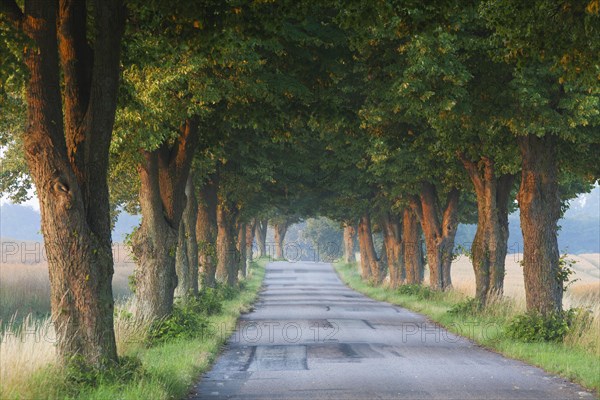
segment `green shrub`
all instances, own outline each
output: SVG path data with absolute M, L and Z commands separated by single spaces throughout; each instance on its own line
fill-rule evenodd
M 428 287 L 422 285 L 414 284 L 406 285 L 399 286 L 397 290 L 399 294 L 413 296 L 421 300 L 425 299 L 429 299 L 434 297 L 436 293 Z
M 565 311 L 555 312 L 545 315 L 534 313 L 529 313 L 517 316 L 509 322 L 506 332 L 507 336 L 513 339 L 525 342 L 561 342 L 570 329 L 578 313 L 577 309 L 571 309 Z
M 477 314 L 481 309 L 481 303 L 477 299 L 473 298 L 468 298 L 463 301 L 456 304 L 449 310 L 447 311 L 449 314 L 459 316 L 459 315 L 464 316 Z
M 208 316 L 220 313 L 222 309 L 222 305 L 223 297 L 218 289 L 210 288 L 204 288 L 198 295 L 188 298 L 186 306 L 190 308 L 197 313 L 204 314 Z
M 200 337 L 208 326 L 208 322 L 205 315 L 196 311 L 193 307 L 188 305 L 188 303 L 178 303 L 174 305 L 172 314 L 166 318 L 155 322 L 150 327 L 148 335 L 148 344 L 152 345 L 170 340 L 187 338 Z

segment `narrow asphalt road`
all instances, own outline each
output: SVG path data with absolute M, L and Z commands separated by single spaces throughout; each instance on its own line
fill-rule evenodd
M 533 367 L 486 350 L 433 324 L 423 316 L 389 304 L 372 300 L 346 287 L 329 264 L 274 262 L 267 267 L 265 286 L 253 312 L 242 317 L 226 348 L 213 367 L 193 390 L 190 399 L 458 399 L 529 399 L 558 400 L 589 398 L 594 397 L 578 386 Z

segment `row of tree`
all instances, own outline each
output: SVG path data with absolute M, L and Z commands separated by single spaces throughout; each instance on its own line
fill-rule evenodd
M 148 319 L 169 316 L 176 296 L 186 298 L 219 281 L 232 286 L 245 273 L 247 253 L 254 240 L 265 255 L 267 221 L 274 227 L 277 257 L 281 259 L 286 227 L 306 216 L 324 215 L 343 223 L 348 262 L 352 257 L 351 242 L 358 233 L 362 276 L 379 284 L 388 272 L 391 284 L 422 283 L 425 257 L 432 287 L 441 290 L 451 287 L 450 269 L 458 221 L 478 221 L 477 233 L 471 250 L 480 303 L 502 292 L 510 210 L 517 192 L 524 238 L 524 267 L 528 309 L 545 314 L 561 308 L 563 283 L 556 238 L 557 223 L 566 200 L 589 187 L 600 175 L 596 158 L 599 150 L 598 1 L 559 4 L 551 0 L 446 2 L 276 1 L 128 1 L 26 0 L 23 8 L 14 0 L 2 0 L 0 10 L 1 102 L 0 143 L 4 148 L 1 190 L 21 201 L 33 183 L 40 201 L 43 233 L 49 260 L 53 317 L 60 337 L 58 350 L 64 360 L 78 353 L 95 366 L 117 360 L 113 323 L 111 227 L 118 210 L 142 213 L 142 224 L 130 237 L 137 264 L 134 276 L 136 311 Z M 382 231 L 385 246 L 378 256 L 371 231 Z

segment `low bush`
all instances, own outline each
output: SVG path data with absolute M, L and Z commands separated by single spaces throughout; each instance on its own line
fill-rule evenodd
M 201 336 L 207 327 L 208 323 L 206 315 L 197 311 L 194 306 L 190 306 L 188 302 L 177 302 L 174 306 L 172 314 L 166 318 L 156 321 L 152 323 L 149 330 L 147 339 L 148 345 L 155 345 L 167 341 L 178 339 L 187 339 Z
M 428 287 L 422 285 L 414 284 L 406 285 L 399 286 L 397 290 L 399 294 L 413 296 L 419 299 L 429 299 L 435 297 L 436 293 Z
M 506 335 L 510 338 L 524 342 L 561 342 L 566 335 L 568 334 L 579 311 L 576 309 L 568 309 L 570 310 L 553 312 L 547 315 L 543 315 L 536 313 L 529 313 L 516 316 L 509 323 L 506 329 Z
M 190 308 L 197 313 L 204 314 L 208 316 L 217 314 L 221 312 L 222 308 L 223 294 L 216 288 L 205 288 L 197 295 L 189 297 L 186 301 L 186 306 Z

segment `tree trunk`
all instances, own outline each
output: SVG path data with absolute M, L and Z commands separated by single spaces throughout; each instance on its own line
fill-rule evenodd
M 361 275 L 364 280 L 371 280 L 378 285 L 383 279 L 380 269 L 380 265 L 377 256 L 373 241 L 370 218 L 369 214 L 367 213 L 360 218 L 358 233 L 359 237 L 359 243 L 361 258 Z
M 451 287 L 451 264 L 453 256 L 454 240 L 458 224 L 458 204 L 459 194 L 458 190 L 453 189 L 449 192 L 445 208 L 442 214 L 435 186 L 427 182 L 422 184 L 420 198 L 411 200 L 411 207 L 420 220 L 424 233 L 427 252 L 427 258 L 430 274 L 430 286 L 437 290 L 444 290 Z
M 178 282 L 175 293 L 175 297 L 184 297 L 198 294 L 198 245 L 196 237 L 196 227 L 198 212 L 198 204 L 193 183 L 192 174 L 190 174 L 187 183 L 185 191 L 186 197 L 186 204 L 179 228 L 177 254 L 176 261 L 176 271 Z
M 523 265 L 527 310 L 540 313 L 545 315 L 553 311 L 562 309 L 563 282 L 559 278 L 559 255 L 557 239 L 557 222 L 560 216 L 560 201 L 558 191 L 556 151 L 556 139 L 548 135 L 542 138 L 531 135 L 519 138 L 519 145 L 522 158 L 522 178 L 518 198 L 520 210 L 520 217 L 524 243 Z
M 172 147 L 165 143 L 152 152 L 143 151 L 145 160 L 138 168 L 141 182 L 140 193 L 140 203 L 142 214 L 142 224 L 133 237 L 132 250 L 138 261 L 135 271 L 135 285 L 136 313 L 150 319 L 158 319 L 167 316 L 172 312 L 175 286 L 177 287 L 176 260 L 179 226 L 186 203 L 185 192 L 192 159 L 198 139 L 198 121 L 194 118 L 185 122 L 178 140 Z
M 88 43 L 87 9 L 84 2 L 64 2 L 59 9 L 57 1 L 28 1 L 24 14 L 16 3 L 6 0 L 0 12 L 30 39 L 24 50 L 26 65 L 29 71 L 26 94 L 28 110 L 24 142 L 25 158 L 39 198 L 42 228 L 49 265 L 52 317 L 57 336 L 57 353 L 62 362 L 66 362 L 78 354 L 90 365 L 100 366 L 117 361 L 113 321 L 113 301 L 111 284 L 113 268 L 108 189 L 107 185 L 108 157 L 116 107 L 119 78 L 120 46 L 124 22 L 123 6 L 120 1 L 112 0 L 95 5 L 92 37 L 94 45 L 93 50 Z
M 403 210 L 402 225 L 402 234 L 404 251 L 403 253 L 406 272 L 406 284 L 422 284 L 424 269 L 418 220 L 414 213 L 409 207 Z
M 356 262 L 354 250 L 354 237 L 356 234 L 356 230 L 354 226 L 350 223 L 345 223 L 343 232 L 344 250 L 344 259 L 345 263 L 352 263 Z
M 510 192 L 515 177 L 511 175 L 505 175 L 497 178 L 494 163 L 490 158 L 482 157 L 478 165 L 461 155 L 462 161 L 473 183 L 477 197 L 478 213 L 478 220 L 477 229 L 471 249 L 473 266 L 476 280 L 476 299 L 484 306 L 490 298 L 502 295 L 505 270 L 505 260 L 507 251 L 508 233 L 508 202 L 510 198 Z
M 235 206 L 227 204 L 226 200 L 220 199 L 217 208 L 217 225 L 218 229 L 217 238 L 217 264 L 216 277 L 217 281 L 233 286 L 237 283 L 239 260 L 237 249 L 237 229 L 236 225 L 237 211 Z
M 276 249 L 275 258 L 278 259 L 284 259 L 284 241 L 288 226 L 287 220 L 286 222 L 277 223 L 273 225 L 274 229 L 275 251 Z
M 268 225 L 268 219 L 264 219 L 260 220 L 257 220 L 256 227 L 255 235 L 259 251 L 259 257 L 266 257 L 270 255 L 267 252 L 266 240 Z
M 196 226 L 196 237 L 198 244 L 199 253 L 198 258 L 198 271 L 202 288 L 207 287 L 215 287 L 216 282 L 215 277 L 217 265 L 216 244 L 217 246 L 217 205 L 218 201 L 217 196 L 217 190 L 218 184 L 216 175 L 212 175 L 205 183 L 199 192 L 198 201 L 198 214 Z
M 256 227 L 257 224 L 256 219 L 252 219 L 251 222 L 246 225 L 246 257 L 249 263 L 253 261 L 253 249 L 254 235 Z
M 395 288 L 405 280 L 406 275 L 403 252 L 403 245 L 401 235 L 400 222 L 398 217 L 390 213 L 386 213 L 382 218 L 381 222 L 386 254 L 388 268 L 390 279 L 390 287 Z
M 244 278 L 247 276 L 247 270 L 246 272 L 247 264 L 247 250 L 246 241 L 247 223 L 242 222 L 238 222 L 237 246 L 236 246 L 239 257 L 239 270 Z

